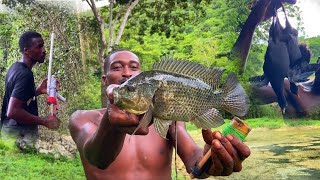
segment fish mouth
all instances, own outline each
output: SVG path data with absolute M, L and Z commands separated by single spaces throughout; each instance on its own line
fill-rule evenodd
M 148 109 L 136 108 L 129 108 L 134 106 L 131 104 L 137 104 L 135 103 L 129 102 L 125 102 L 119 101 L 120 99 L 119 100 L 119 95 L 117 91 L 114 91 L 113 95 L 113 99 L 114 103 L 115 104 L 119 107 L 126 111 L 127 112 L 131 114 L 140 115 L 146 113 Z

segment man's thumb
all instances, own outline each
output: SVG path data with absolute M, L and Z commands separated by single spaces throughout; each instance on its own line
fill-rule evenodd
M 206 129 L 208 130 L 202 129 L 202 135 L 205 142 L 209 145 L 211 145 L 213 140 L 213 135 L 211 129 Z

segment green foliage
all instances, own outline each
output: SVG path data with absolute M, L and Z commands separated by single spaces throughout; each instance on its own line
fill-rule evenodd
M 100 102 L 101 94 L 97 92 L 100 92 L 101 80 L 97 78 L 89 75 L 84 83 L 79 85 L 78 90 L 77 92 L 73 93 L 71 97 L 69 98 L 73 99 L 74 105 L 70 107 L 70 112 L 73 112 L 80 109 L 96 109 L 100 108 Z
M 23 6 L 29 5 L 35 2 L 35 0 L 2 0 L 2 2 L 1 3 L 11 8 L 15 8 L 14 7 L 22 5 Z
M 79 156 L 74 159 L 56 159 L 52 156 L 48 155 L 44 155 L 33 153 L 29 153 L 25 154 L 16 149 L 12 147 L 12 142 L 0 141 L 0 179 L 4 180 L 27 179 L 71 179 L 80 180 L 85 179 L 83 168 L 81 164 Z
M 241 26 L 249 12 L 247 6 L 248 1 L 241 1 L 240 4 L 233 1 L 225 1 L 221 0 L 217 1 L 176 1 L 172 7 L 172 1 L 156 1 L 146 0 L 144 4 L 141 3 L 133 13 L 131 18 L 128 21 L 127 28 L 124 33 L 120 46 L 126 48 L 131 49 L 138 53 L 142 59 L 144 64 L 144 69 L 148 69 L 153 62 L 163 56 L 168 56 L 176 58 L 188 59 L 209 66 L 220 66 L 228 68 L 229 61 L 225 54 L 228 54 L 237 36 L 237 32 Z M 242 14 L 239 16 L 239 11 Z
M 303 39 L 302 42 L 306 43 L 309 47 L 313 54 L 313 56 L 311 60 L 311 62 L 316 63 L 317 60 L 320 55 L 320 36 L 316 36 L 318 37 L 307 38 L 309 39 Z

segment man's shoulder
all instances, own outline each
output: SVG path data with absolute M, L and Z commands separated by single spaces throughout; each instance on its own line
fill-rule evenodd
M 99 115 L 103 114 L 106 110 L 106 108 L 101 108 L 103 109 L 86 110 L 77 110 L 74 112 L 73 113 L 71 116 L 71 118 L 77 118 L 85 116 Z
M 18 71 L 26 73 L 30 73 L 32 72 L 27 66 L 27 65 L 21 62 L 16 62 L 12 64 L 9 69 L 13 70 L 14 71 Z
M 104 107 L 103 109 L 87 110 L 78 110 L 73 113 L 72 114 L 70 117 L 70 121 L 69 123 L 70 125 L 88 123 L 86 122 L 91 122 L 93 123 L 100 119 L 106 111 L 106 110 Z
M 14 62 L 16 63 L 12 64 L 10 68 L 8 69 L 7 76 L 14 76 L 18 78 L 33 78 L 33 74 L 31 70 L 29 69 L 28 68 L 24 63 L 18 62 Z

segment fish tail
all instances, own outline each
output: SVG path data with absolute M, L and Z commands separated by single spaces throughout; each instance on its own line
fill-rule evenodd
M 223 87 L 222 98 L 222 108 L 230 113 L 235 115 L 238 116 L 244 116 L 247 112 L 249 108 L 249 99 L 240 83 L 238 81 L 235 73 L 229 73 L 228 77 L 227 78 L 226 83 Z

